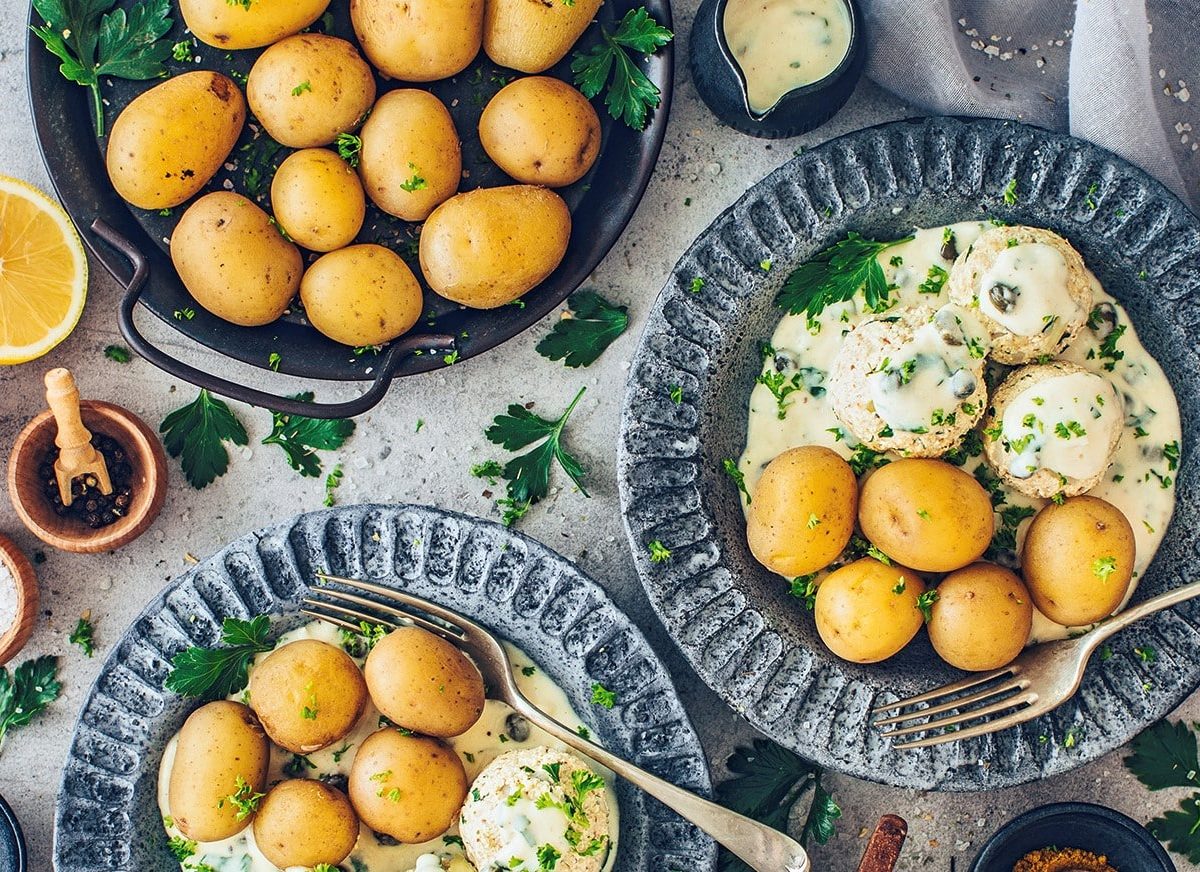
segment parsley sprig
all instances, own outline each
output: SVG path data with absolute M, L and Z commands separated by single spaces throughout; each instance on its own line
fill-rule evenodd
M 164 62 L 172 55 L 173 45 L 163 38 L 172 28 L 170 0 L 144 0 L 133 5 L 128 12 L 123 8 L 113 8 L 117 0 L 33 0 L 33 7 L 46 24 L 31 29 L 43 42 L 48 50 L 61 60 L 60 71 L 64 77 L 90 89 L 96 120 L 96 136 L 105 134 L 104 106 L 100 88 L 100 77 L 107 76 L 141 81 L 164 77 L 168 74 Z
M 57 659 L 51 656 L 43 656 L 36 659 L 25 661 L 10 674 L 6 668 L 0 668 L 0 748 L 9 730 L 25 727 L 44 711 L 46 707 L 58 697 L 62 687 L 57 678 Z
M 589 495 L 583 483 L 586 473 L 579 461 L 563 448 L 562 439 L 564 427 L 586 390 L 581 388 L 564 413 L 556 421 L 542 418 L 519 404 L 510 404 L 505 414 L 498 415 L 485 433 L 488 440 L 512 452 L 543 440 L 530 451 L 511 459 L 504 465 L 501 473 L 507 484 L 507 497 L 498 502 L 504 510 L 503 523 L 510 525 L 525 514 L 530 506 L 548 495 L 551 469 L 556 461 L 585 497 Z
M 90 619 L 90 613 L 86 613 L 78 619 L 77 625 L 68 637 L 68 641 L 72 644 L 77 645 L 88 658 L 93 658 L 95 649 L 94 626 Z
M 585 290 L 572 294 L 568 301 L 569 310 L 554 326 L 551 333 L 539 342 L 536 349 L 539 354 L 551 360 L 562 360 L 567 367 L 576 368 L 589 366 L 629 327 L 628 307 L 615 305 L 593 291 Z
M 827 306 L 851 300 L 860 289 L 864 291 L 867 307 L 873 311 L 882 311 L 889 302 L 890 288 L 877 256 L 882 251 L 911 240 L 912 236 L 889 242 L 872 241 L 851 230 L 845 238 L 819 253 L 788 275 L 776 300 L 777 305 L 794 315 L 806 314 L 811 318 L 818 316 Z
M 166 450 L 173 457 L 179 458 L 187 481 L 195 489 L 203 489 L 228 470 L 229 456 L 224 443 L 229 442 L 239 446 L 246 446 L 250 440 L 245 429 L 226 404 L 202 389 L 195 401 L 171 413 L 161 422 L 160 429 Z
M 800 838 L 802 845 L 814 840 L 818 844 L 826 844 L 834 834 L 837 820 L 841 815 L 841 809 L 822 783 L 823 771 L 773 742 L 755 739 L 752 748 L 737 748 L 726 764 L 734 777 L 719 786 L 718 793 L 722 805 L 785 832 L 793 808 L 811 790 L 811 801 Z M 749 867 L 727 852 L 721 851 L 720 872 L 749 872 Z
M 589 100 L 598 95 L 609 82 L 604 102 L 612 118 L 621 120 L 630 127 L 639 131 L 645 129 L 648 111 L 659 106 L 661 102 L 660 90 L 633 61 L 627 50 L 650 56 L 673 39 L 673 33 L 655 21 L 644 6 L 626 13 L 611 35 L 605 27 L 600 28 L 601 42 L 586 51 L 579 50 L 574 53 L 571 65 L 577 87 Z
M 290 466 L 305 477 L 319 477 L 323 471 L 322 461 L 316 452 L 324 450 L 337 450 L 354 432 L 357 425 L 350 419 L 319 419 L 273 412 L 273 427 L 271 433 L 261 441 L 263 445 L 278 445 L 284 452 Z M 293 397 L 302 402 L 313 402 L 314 394 L 306 391 Z
M 183 696 L 196 697 L 210 700 L 224 698 L 243 689 L 247 684 L 249 666 L 257 654 L 272 650 L 273 644 L 269 639 L 269 618 L 260 615 L 248 621 L 228 617 L 223 622 L 221 638 L 225 647 L 209 648 L 189 647 L 172 658 L 172 670 L 165 682 L 165 688 Z
M 1124 759 L 1127 769 L 1151 791 L 1173 788 L 1189 788 L 1194 791 L 1179 803 L 1179 809 L 1167 811 L 1149 822 L 1146 827 L 1172 851 L 1188 858 L 1192 864 L 1200 864 L 1200 762 L 1196 733 L 1180 720 L 1174 724 L 1164 719 L 1136 737 L 1132 743 L 1133 753 Z

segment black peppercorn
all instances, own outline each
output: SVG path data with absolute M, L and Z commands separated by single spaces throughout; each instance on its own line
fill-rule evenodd
M 91 474 L 75 478 L 70 485 L 73 498 L 71 506 L 63 505 L 53 464 L 59 455 L 58 447 L 52 447 L 39 467 L 39 476 L 42 480 L 44 493 L 55 514 L 61 517 L 70 517 L 94 529 L 109 526 L 126 515 L 133 499 L 133 471 L 126 451 L 112 438 L 102 434 L 94 434 L 93 445 L 105 459 L 113 489 L 109 495 L 100 492 L 98 479 Z

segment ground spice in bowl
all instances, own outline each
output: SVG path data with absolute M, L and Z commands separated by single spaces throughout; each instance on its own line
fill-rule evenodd
M 1119 872 L 1115 868 L 1109 865 L 1105 856 L 1074 848 L 1059 849 L 1055 848 L 1047 848 L 1030 852 L 1017 862 L 1012 872 Z
M 123 447 L 112 438 L 102 434 L 94 434 L 93 445 L 105 459 L 113 489 L 110 494 L 102 494 L 95 476 L 78 476 L 72 482 L 73 501 L 70 506 L 63 505 L 53 465 L 61 453 L 56 445 L 49 450 L 39 468 L 44 494 L 58 516 L 74 519 L 93 529 L 107 527 L 126 515 L 133 501 L 132 480 L 133 471 L 127 454 Z

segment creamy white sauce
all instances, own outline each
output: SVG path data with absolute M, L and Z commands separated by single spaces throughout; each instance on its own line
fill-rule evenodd
M 1042 243 L 1022 243 L 999 253 L 988 271 L 983 274 L 976 290 L 981 311 L 1017 336 L 1035 336 L 1058 325 L 1076 320 L 1083 314 L 1068 291 L 1068 268 L 1062 253 L 1053 246 Z
M 766 113 L 789 91 L 821 80 L 836 70 L 846 56 L 850 44 L 852 23 L 845 0 L 729 0 L 724 15 L 723 26 L 726 40 L 745 78 L 748 104 L 753 113 Z
M 473 870 L 463 856 L 456 822 L 444 836 L 418 845 L 382 845 L 368 827 L 362 826 L 357 844 L 344 864 L 357 872 L 421 872 Z M 521 742 L 507 735 L 507 719 L 514 712 L 504 702 L 488 699 L 479 721 L 465 734 L 444 740 L 461 757 L 469 782 L 499 755 L 517 749 L 540 746 L 566 748 L 563 744 L 529 723 L 529 736 Z M 588 729 L 572 707 L 564 692 L 522 651 L 505 642 L 514 670 L 516 683 L 526 697 L 555 720 L 576 731 Z M 205 862 L 218 872 L 280 872 L 255 845 L 252 825 L 224 841 L 201 843 L 191 863 Z M 316 778 L 320 775 L 348 776 L 360 743 L 380 728 L 380 711 L 371 703 L 347 738 L 306 757 L 315 768 L 304 767 L 303 777 Z M 588 763 L 606 782 L 605 794 L 609 810 L 610 851 L 605 871 L 611 870 L 616 858 L 619 832 L 619 810 L 612 773 L 593 763 Z M 279 637 L 276 647 L 302 639 L 317 639 L 341 648 L 338 628 L 323 622 L 312 622 Z M 158 775 L 158 803 L 165 823 L 170 821 L 169 784 L 178 744 L 177 734 L 165 748 Z M 298 775 L 285 773 L 284 768 L 294 761 L 292 753 L 272 745 L 268 785 Z M 165 826 L 169 836 L 183 836 L 175 826 Z M 268 654 L 259 654 L 251 672 Z M 301 867 L 291 867 L 285 872 L 307 872 Z M 241 693 L 229 698 L 241 702 Z
M 1009 403 L 1001 421 L 1003 442 L 1010 457 L 1009 470 L 1015 478 L 1027 478 L 1042 467 L 1074 479 L 1085 479 L 1104 470 L 1108 462 L 1108 451 L 1114 435 L 1124 427 L 1123 404 L 1109 381 L 1096 373 L 1085 372 L 1054 376 L 1024 390 Z
M 1120 359 L 1103 356 L 1103 337 L 1087 325 L 1060 359 L 1070 361 L 1108 380 L 1121 398 L 1125 413 L 1124 432 L 1111 465 L 1102 482 L 1088 493 L 1114 504 L 1129 520 L 1134 530 L 1136 551 L 1134 586 L 1153 558 L 1165 533 L 1175 506 L 1174 472 L 1164 452 L 1166 445 L 1178 450 L 1181 440 L 1180 418 L 1174 393 L 1161 368 L 1141 344 L 1126 313 L 1093 277 L 1094 302 L 1113 304 L 1122 333 L 1116 344 Z M 746 447 L 737 464 L 751 494 L 768 462 L 788 449 L 805 445 L 823 445 L 850 459 L 856 446 L 833 412 L 829 396 L 821 389 L 801 389 L 788 394 L 781 406 L 767 386 L 759 382 L 750 395 Z M 777 357 L 765 360 L 764 373 L 776 372 L 775 359 L 784 364 L 784 374 L 806 373 L 802 384 L 817 383 L 829 369 L 847 331 L 863 320 L 872 316 L 860 293 L 854 300 L 829 307 L 818 317 L 784 315 L 770 340 Z M 942 306 L 950 301 L 939 271 L 948 272 L 953 262 L 941 255 L 945 227 L 916 230 L 913 240 L 886 249 L 877 257 L 893 290 L 890 297 L 896 306 Z M 1046 501 L 1027 497 L 998 484 L 1005 500 L 997 509 L 997 531 L 1004 529 L 1003 511 L 1023 507 L 1039 509 Z M 1035 611 L 1031 643 L 1065 637 L 1076 629 L 1056 624 Z M 951 224 L 958 252 L 963 252 L 991 225 L 983 221 Z M 1029 519 L 1023 519 L 1015 529 L 1015 548 L 1007 548 L 996 558 L 1011 565 L 1013 551 L 1019 554 Z M 967 458 L 962 468 L 979 476 L 990 473 L 981 454 Z

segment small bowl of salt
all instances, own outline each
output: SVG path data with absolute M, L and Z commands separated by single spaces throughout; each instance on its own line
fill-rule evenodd
M 5 664 L 20 652 L 33 631 L 38 608 L 38 590 L 36 573 L 32 564 L 20 549 L 7 537 L 0 535 L 0 666 Z

